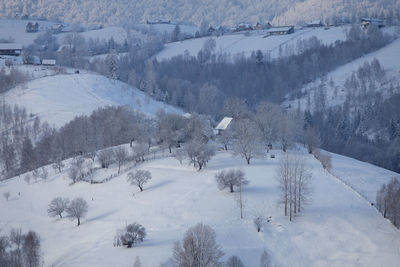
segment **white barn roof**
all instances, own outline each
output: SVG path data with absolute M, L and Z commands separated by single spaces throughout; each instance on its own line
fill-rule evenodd
M 56 64 L 56 60 L 52 59 L 43 59 L 42 62 L 43 65 L 54 65 Z
M 231 117 L 224 117 L 221 121 L 216 127 L 215 129 L 218 130 L 226 130 L 230 123 L 231 123 L 232 119 Z
M 22 50 L 22 44 L 12 43 L 0 43 L 0 50 Z

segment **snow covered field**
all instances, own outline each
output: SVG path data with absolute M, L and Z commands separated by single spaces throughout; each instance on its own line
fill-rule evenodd
M 72 119 L 76 116 L 84 114 L 88 115 L 94 110 L 103 106 L 110 106 L 114 105 L 119 106 L 127 105 L 136 110 L 141 111 L 150 115 L 154 115 L 158 110 L 163 109 L 170 112 L 181 113 L 178 109 L 161 102 L 156 101 L 149 97 L 139 90 L 132 88 L 128 85 L 119 81 L 111 80 L 101 75 L 89 74 L 63 74 L 36 79 L 25 84 L 18 86 L 4 94 L 8 104 L 21 106 L 26 108 L 28 112 L 38 116 L 43 120 L 47 121 L 52 125 L 61 126 Z
M 228 152 L 219 152 L 209 163 L 206 169 L 199 172 L 185 162 L 182 166 L 174 158 L 166 158 L 149 161 L 137 167 L 151 172 L 153 177 L 142 192 L 126 183 L 126 172 L 106 183 L 93 185 L 83 182 L 70 186 L 66 171 L 56 175 L 51 169 L 49 179 L 28 185 L 19 177 L 0 183 L 0 192 L 10 191 L 11 197 L 8 203 L 4 198 L 0 199 L 0 227 L 4 233 L 16 226 L 37 231 L 41 238 L 46 266 L 132 266 L 136 256 L 140 256 L 143 266 L 157 266 L 171 257 L 174 241 L 182 239 L 183 234 L 189 227 L 201 222 L 208 224 L 216 230 L 218 242 L 225 251 L 225 259 L 232 255 L 238 255 L 248 267 L 258 266 L 260 254 L 267 249 L 275 266 L 398 266 L 400 259 L 400 233 L 371 206 L 353 191 L 324 170 L 312 156 L 305 155 L 312 169 L 314 190 L 311 203 L 306 208 L 305 212 L 291 223 L 283 214 L 283 209 L 277 206 L 278 192 L 275 170 L 282 155 L 280 151 L 274 151 L 276 159 L 265 158 L 257 159 L 249 167 L 243 159 L 235 158 Z M 66 219 L 48 218 L 46 210 L 49 203 L 55 196 L 68 197 L 82 197 L 88 201 L 89 213 L 78 228 L 76 222 Z M 244 190 L 244 219 L 240 220 L 240 214 L 233 195 L 227 191 L 218 191 L 214 176 L 220 169 L 241 168 L 251 182 Z M 132 222 L 138 222 L 146 227 L 148 236 L 143 243 L 131 249 L 112 246 L 115 231 Z M 365 164 L 343 157 L 335 157 L 333 163 L 335 173 L 353 176 Z M 271 218 L 271 222 L 266 222 L 261 233 L 257 233 L 252 221 L 254 216 L 260 214 Z M 370 172 L 381 172 L 375 166 L 367 166 Z M 378 183 L 371 174 L 371 179 L 364 182 Z M 355 172 L 348 172 L 350 164 Z M 115 166 L 108 172 L 117 172 Z
M 322 28 L 308 28 L 296 30 L 294 34 L 276 36 L 272 36 L 264 38 L 265 34 L 255 31 L 248 36 L 243 33 L 225 35 L 218 37 L 213 37 L 216 41 L 216 47 L 215 51 L 218 53 L 225 53 L 233 55 L 240 53 L 244 53 L 245 56 L 250 56 L 253 51 L 260 50 L 265 53 L 269 53 L 272 59 L 279 57 L 279 47 L 281 46 L 284 52 L 285 45 L 293 46 L 295 47 L 298 40 L 304 40 L 314 36 L 318 38 L 323 44 L 331 44 L 338 40 L 345 40 L 346 36 L 345 31 L 348 26 L 344 26 L 342 27 L 331 27 L 328 31 L 321 27 Z M 202 38 L 191 39 L 183 41 L 167 44 L 163 50 L 156 56 L 158 60 L 167 59 L 179 55 L 183 55 L 185 51 L 188 51 L 190 55 L 197 56 L 197 54 L 202 48 L 205 42 L 209 37 Z

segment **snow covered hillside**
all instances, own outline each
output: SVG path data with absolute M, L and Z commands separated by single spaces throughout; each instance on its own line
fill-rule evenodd
M 6 19 L 0 19 L 0 37 L 5 39 L 12 38 L 13 42 L 21 44 L 25 46 L 32 44 L 35 39 L 41 34 L 43 33 L 56 22 L 45 21 L 33 20 L 28 20 Z M 37 22 L 39 25 L 39 31 L 35 33 L 25 33 L 25 29 L 28 22 L 35 23 Z
M 259 50 L 265 53 L 269 53 L 272 59 L 279 57 L 280 46 L 285 54 L 285 46 L 292 47 L 293 53 L 298 40 L 304 40 L 314 36 L 318 38 L 323 44 L 332 44 L 338 40 L 345 40 L 346 36 L 345 31 L 349 26 L 342 26 L 340 27 L 332 27 L 326 31 L 323 27 L 317 28 L 310 28 L 298 29 L 294 34 L 264 37 L 267 35 L 261 31 L 250 32 L 248 36 L 244 33 L 224 35 L 219 37 L 213 37 L 216 42 L 215 53 L 224 53 L 234 55 L 241 53 L 248 57 L 253 52 Z M 158 60 L 167 59 L 179 55 L 183 55 L 186 51 L 193 56 L 197 56 L 197 53 L 202 49 L 205 42 L 209 37 L 205 37 L 203 38 L 199 38 L 187 40 L 180 42 L 175 42 L 167 44 L 163 50 L 156 56 Z
M 377 89 L 381 92 L 383 96 L 387 96 L 390 88 L 390 84 L 392 84 L 395 90 L 400 90 L 399 85 L 400 87 L 400 37 L 398 39 L 386 46 L 374 52 L 368 54 L 360 58 L 338 68 L 327 74 L 324 78 L 327 82 L 326 87 L 327 100 L 326 104 L 329 106 L 339 105 L 344 103 L 347 92 L 347 90 L 344 86 L 345 81 L 361 66 L 366 62 L 371 63 L 374 58 L 378 59 L 381 66 L 386 70 L 386 77 L 383 86 L 379 86 Z M 302 92 L 309 92 L 311 96 L 310 99 L 313 100 L 313 96 L 315 92 L 313 89 L 319 84 L 321 83 L 321 78 L 306 85 L 302 88 Z M 290 103 L 293 107 L 297 107 L 298 102 L 300 102 L 300 107 L 304 109 L 307 108 L 307 96 L 305 95 L 304 97 L 283 103 L 287 107 Z M 330 79 L 334 83 L 332 87 L 329 83 Z
M 400 260 L 400 233 L 367 202 L 336 178 L 326 172 L 312 156 L 305 155 L 313 171 L 313 191 L 312 200 L 303 213 L 292 222 L 283 216 L 283 209 L 277 206 L 279 192 L 275 174 L 275 170 L 282 155 L 281 151 L 273 151 L 277 159 L 261 158 L 248 165 L 241 159 L 235 158 L 228 152 L 219 152 L 209 163 L 206 169 L 199 172 L 185 162 L 181 166 L 177 160 L 169 157 L 149 161 L 134 168 L 150 171 L 153 178 L 140 193 L 137 188 L 128 185 L 126 171 L 103 185 L 80 182 L 71 186 L 65 169 L 60 175 L 49 169 L 50 177 L 45 181 L 40 180 L 29 185 L 18 177 L 0 183 L 0 192 L 11 192 L 10 200 L 0 199 L 0 227 L 4 233 L 17 226 L 25 230 L 32 229 L 40 235 L 46 266 L 131 266 L 138 255 L 144 266 L 157 266 L 171 257 L 174 240 L 181 240 L 185 231 L 199 222 L 209 224 L 217 232 L 217 241 L 225 251 L 225 259 L 232 255 L 238 255 L 248 267 L 258 266 L 261 253 L 266 249 L 271 256 L 274 266 L 397 266 Z M 48 218 L 47 207 L 51 200 L 56 196 L 67 197 L 82 197 L 89 203 L 89 213 L 78 228 L 73 220 Z M 233 194 L 218 190 L 214 176 L 219 171 L 233 168 L 243 169 L 251 183 L 242 191 L 245 202 L 243 221 Z M 144 242 L 133 248 L 113 247 L 113 240 L 116 230 L 136 221 L 147 228 L 147 236 Z M 333 165 L 338 174 L 354 175 L 364 164 L 343 157 L 339 160 L 335 157 Z M 265 222 L 261 233 L 257 233 L 253 223 L 254 216 L 259 214 L 271 218 L 269 222 Z M 116 173 L 117 167 L 113 166 L 105 172 L 102 168 L 94 174 L 100 176 L 106 173 Z M 372 172 L 380 172 L 370 165 L 367 169 Z M 377 183 L 373 175 L 367 182 Z M 351 164 L 353 171 L 346 171 Z
M 14 104 L 26 108 L 28 112 L 39 116 L 42 120 L 47 121 L 52 125 L 61 126 L 75 117 L 75 116 L 84 114 L 88 115 L 94 110 L 102 106 L 121 105 L 127 105 L 137 110 L 148 114 L 153 115 L 160 109 L 164 109 L 171 112 L 181 113 L 181 111 L 173 107 L 154 100 L 137 89 L 132 88 L 128 85 L 119 81 L 111 80 L 101 75 L 89 74 L 65 74 L 40 78 L 19 86 L 9 91 L 4 95 L 7 103 Z

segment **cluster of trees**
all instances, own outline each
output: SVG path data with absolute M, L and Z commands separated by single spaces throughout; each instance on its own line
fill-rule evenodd
M 216 233 L 211 227 L 202 223 L 200 223 L 187 230 L 182 241 L 183 242 L 176 241 L 173 250 L 173 257 L 175 265 L 180 267 L 189 266 L 216 267 L 214 266 L 243 267 L 245 266 L 238 256 L 233 255 L 224 263 L 222 260 L 224 253 L 220 246 L 216 243 Z M 260 257 L 260 267 L 268 267 L 272 266 L 269 254 L 265 250 Z
M 306 125 L 318 130 L 321 141 L 321 147 L 332 152 L 348 156 L 364 161 L 392 170 L 400 173 L 400 94 L 394 94 L 385 100 L 380 93 L 376 93 L 373 97 L 369 97 L 365 102 L 360 103 L 355 107 L 351 108 L 348 102 L 338 106 L 327 108 L 321 112 L 312 112 L 306 111 L 304 115 Z M 351 112 L 355 116 L 350 116 Z
M 10 68 L 6 70 L 3 66 L 0 70 L 0 93 L 3 93 L 11 89 L 16 86 L 16 85 L 21 84 L 29 80 L 29 76 L 15 68 Z
M 39 118 L 27 113 L 26 108 L 12 107 L 3 100 L 0 104 L 0 152 L 1 178 L 8 178 L 25 171 L 33 169 L 41 165 L 32 165 L 30 156 L 33 148 L 32 143 L 38 140 L 51 129 L 47 123 L 41 123 Z
M 377 193 L 376 198 L 376 208 L 381 212 L 384 217 L 389 219 L 397 228 L 400 228 L 400 184 L 399 180 L 393 177 L 387 184 L 383 184 L 380 189 Z
M 277 169 L 276 177 L 279 184 L 280 194 L 279 203 L 283 205 L 285 216 L 289 216 L 290 221 L 292 221 L 293 217 L 303 209 L 312 191 L 311 189 L 312 175 L 308 167 L 304 156 L 293 154 L 295 155 L 287 155 L 289 154 L 283 156 Z
M 33 231 L 29 231 L 28 233 L 24 234 L 21 229 L 12 229 L 9 235 L 4 235 L 0 236 L 0 266 L 15 267 L 37 267 L 42 266 L 43 261 L 41 251 L 40 239 L 38 235 Z
M 67 198 L 55 197 L 50 203 L 47 210 L 48 214 L 50 217 L 54 217 L 59 216 L 61 219 L 63 213 L 66 212 L 68 217 L 72 219 L 77 219 L 77 226 L 79 226 L 81 222 L 80 220 L 85 217 L 88 210 L 88 205 L 86 201 L 82 198 L 81 197 L 75 198 L 71 201 Z

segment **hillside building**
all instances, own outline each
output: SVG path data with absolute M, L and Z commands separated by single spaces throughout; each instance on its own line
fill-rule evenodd
M 7 56 L 20 56 L 22 53 L 22 46 L 21 44 L 11 43 L 0 43 L 0 55 Z

